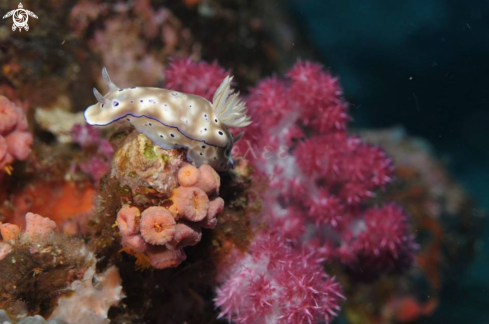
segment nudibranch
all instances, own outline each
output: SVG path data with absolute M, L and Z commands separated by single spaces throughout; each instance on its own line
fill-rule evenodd
M 250 117 L 246 115 L 246 105 L 231 88 L 232 77 L 227 76 L 216 91 L 213 97 L 212 103 L 200 96 L 160 88 L 144 87 L 118 88 L 111 80 L 105 67 L 102 71 L 103 80 L 109 87 L 109 92 L 104 96 L 94 88 L 94 94 L 98 102 L 87 108 L 84 114 L 87 123 L 96 126 L 105 126 L 121 120 L 129 122 L 138 130 L 164 149 L 187 148 L 187 159 L 197 165 L 208 164 L 218 171 L 226 171 L 233 167 L 233 161 L 231 155 L 231 150 L 235 142 L 241 137 L 243 133 L 233 137 L 227 127 L 244 127 L 251 124 Z

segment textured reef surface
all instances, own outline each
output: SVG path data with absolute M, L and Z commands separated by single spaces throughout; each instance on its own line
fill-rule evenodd
M 467 261 L 474 256 L 483 215 L 475 209 L 470 198 L 449 175 L 424 142 L 410 137 L 401 130 L 351 130 L 351 117 L 338 79 L 322 66 L 307 60 L 293 63 L 278 53 L 284 50 L 279 40 L 265 37 L 271 20 L 284 23 L 283 17 L 267 14 L 267 5 L 228 4 L 224 1 L 169 1 L 165 7 L 146 0 L 109 4 L 83 0 L 70 2 L 61 0 L 40 2 L 29 8 L 39 16 L 51 12 L 53 25 L 31 26 L 30 32 L 12 36 L 10 29 L 0 29 L 2 73 L 0 80 L 0 323 L 92 324 L 97 323 L 331 323 L 339 317 L 349 323 L 410 323 L 434 313 L 442 286 L 455 283 Z M 105 84 L 98 71 L 105 65 L 122 90 L 133 87 L 162 87 L 176 93 L 200 96 L 200 103 L 210 104 L 222 81 L 234 73 L 233 88 L 241 89 L 251 123 L 225 125 L 234 168 L 224 170 L 190 160 L 189 147 L 165 147 L 125 119 L 100 127 L 88 125 L 82 112 L 96 101 L 90 89 Z M 269 76 L 274 68 L 283 72 L 285 63 L 289 63 L 283 76 Z M 97 93 L 98 106 L 110 100 Z M 31 60 L 35 53 L 51 60 Z M 223 110 L 224 120 L 237 110 Z M 239 32 L 241 42 L 229 36 Z M 224 99 L 235 97 L 226 89 Z M 219 60 L 209 63 L 200 59 Z

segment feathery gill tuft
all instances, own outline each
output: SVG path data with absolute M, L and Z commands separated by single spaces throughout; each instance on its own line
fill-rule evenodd
M 250 117 L 246 115 L 246 103 L 239 98 L 239 93 L 233 93 L 234 91 L 231 87 L 232 76 L 227 76 L 216 91 L 213 97 L 213 104 L 215 111 L 221 122 L 227 126 L 238 127 L 243 127 L 248 126 L 251 122 Z

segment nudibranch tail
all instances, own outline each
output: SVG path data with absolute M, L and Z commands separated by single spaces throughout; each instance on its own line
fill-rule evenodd
M 231 89 L 231 82 L 234 77 L 227 76 L 216 91 L 213 97 L 213 104 L 215 111 L 221 122 L 227 126 L 238 127 L 244 127 L 252 123 L 250 117 L 246 115 L 246 103 L 239 98 L 239 93 L 232 93 L 235 91 Z

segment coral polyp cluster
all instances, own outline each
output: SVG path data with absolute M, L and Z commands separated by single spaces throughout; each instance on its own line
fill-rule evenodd
M 217 217 L 224 207 L 224 200 L 218 196 L 220 185 L 220 177 L 216 171 L 208 165 L 202 165 L 198 168 L 184 160 L 184 154 L 175 154 L 156 146 L 145 136 L 141 134 L 127 142 L 116 152 L 113 166 L 112 175 L 121 185 L 130 188 L 133 198 L 130 205 L 128 200 L 117 213 L 117 223 L 121 236 L 121 243 L 125 252 L 135 255 L 143 267 L 148 266 L 158 269 L 176 267 L 187 258 L 183 247 L 196 245 L 202 238 L 201 228 L 213 229 L 217 223 Z M 148 171 L 148 178 L 143 176 Z

